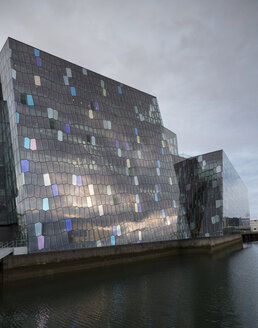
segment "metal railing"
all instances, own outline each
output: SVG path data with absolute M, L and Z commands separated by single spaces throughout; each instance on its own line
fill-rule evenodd
M 0 248 L 8 248 L 21 247 L 26 246 L 26 240 L 12 240 L 14 241 L 0 242 Z

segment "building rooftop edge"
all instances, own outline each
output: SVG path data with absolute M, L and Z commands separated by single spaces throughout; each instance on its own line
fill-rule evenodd
M 88 67 L 82 66 L 81 66 L 70 61 L 62 58 L 58 56 L 48 52 L 40 49 L 41 48 L 35 48 L 37 49 L 44 53 L 62 60 L 68 63 L 76 66 L 81 68 L 85 68 L 89 71 L 100 76 L 101 77 L 107 78 L 122 85 L 138 91 L 143 93 L 147 95 L 157 99 L 157 97 L 156 96 L 144 91 L 140 90 L 129 85 L 104 75 L 87 68 Z M 12 40 L 19 43 L 23 44 L 34 49 L 35 47 L 24 42 L 23 42 L 9 36 L 3 46 L 5 45 L 5 44 L 8 40 Z M 0 51 L 1 51 L 3 47 L 2 46 Z

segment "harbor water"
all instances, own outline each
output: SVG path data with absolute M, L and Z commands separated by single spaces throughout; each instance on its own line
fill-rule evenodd
M 88 327 L 169 327 L 182 328 L 203 327 L 207 328 L 228 327 L 232 328 L 249 327 L 258 327 L 258 242 L 244 244 L 244 248 L 227 252 L 223 251 L 215 255 L 186 255 L 169 257 L 135 263 L 112 266 L 112 267 L 54 276 L 42 279 L 32 279 L 24 281 L 9 283 L 0 286 L 0 327 L 65 327 L 69 328 Z

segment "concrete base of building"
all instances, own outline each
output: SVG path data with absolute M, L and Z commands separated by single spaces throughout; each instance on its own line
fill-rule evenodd
M 240 235 L 233 235 L 220 237 L 176 240 L 157 242 L 122 245 L 85 249 L 80 249 L 65 251 L 38 253 L 23 255 L 10 255 L 3 259 L 0 265 L 2 280 L 4 282 L 41 277 L 50 275 L 109 266 L 118 264 L 134 262 L 174 255 L 193 254 L 211 254 L 221 251 L 226 252 L 227 249 L 233 246 L 237 246 L 239 250 L 243 247 L 242 236 Z

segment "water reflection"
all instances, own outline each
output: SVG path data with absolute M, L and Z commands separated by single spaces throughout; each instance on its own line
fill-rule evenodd
M 235 327 L 257 327 L 258 317 L 257 311 L 258 293 L 258 243 L 254 243 L 248 247 L 230 254 L 222 253 L 218 256 L 202 256 L 196 255 L 182 256 L 151 261 L 141 263 L 116 266 L 111 268 L 65 275 L 66 276 L 9 284 L 1 287 L 0 312 L 0 327 L 124 327 Z

